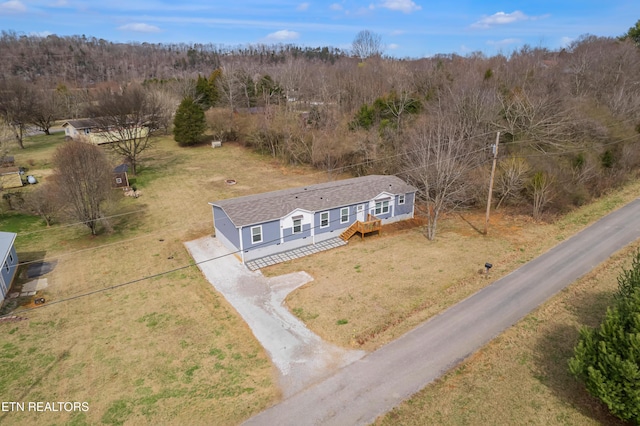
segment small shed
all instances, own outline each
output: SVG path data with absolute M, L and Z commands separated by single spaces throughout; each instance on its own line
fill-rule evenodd
M 15 188 L 23 186 L 22 178 L 18 167 L 4 167 L 0 169 L 0 187 L 5 188 Z
M 128 188 L 129 186 L 128 176 L 127 174 L 129 166 L 123 163 L 113 169 L 112 187 L 117 188 Z

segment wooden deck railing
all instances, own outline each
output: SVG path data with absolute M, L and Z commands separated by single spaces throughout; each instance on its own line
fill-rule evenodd
M 381 220 L 368 213 L 366 222 L 357 221 L 355 222 L 339 236 L 346 241 L 358 231 L 361 235 L 363 239 L 365 234 L 378 231 L 380 233 L 382 225 L 381 224 Z

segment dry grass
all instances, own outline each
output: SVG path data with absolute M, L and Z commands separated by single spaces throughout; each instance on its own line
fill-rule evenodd
M 568 361 L 578 340 L 578 330 L 582 325 L 597 326 L 603 317 L 617 286 L 616 279 L 623 267 L 629 267 L 632 252 L 640 247 L 639 242 L 615 254 L 609 261 L 575 283 L 496 338 L 456 368 L 377 421 L 379 425 L 472 424 L 528 424 L 545 425 L 558 424 L 579 425 L 596 424 L 623 425 L 620 421 L 608 414 L 606 408 L 588 395 L 581 384 L 571 376 L 568 370 Z
M 528 216 L 493 214 L 488 236 L 483 235 L 475 228 L 481 228 L 485 214 L 472 212 L 445 217 L 442 221 L 441 230 L 435 241 L 427 241 L 420 226 L 404 229 L 394 226 L 383 231 L 381 236 L 368 236 L 363 240 L 354 236 L 347 246 L 313 256 L 273 266 L 265 270 L 265 274 L 278 275 L 298 270 L 305 270 L 313 276 L 314 280 L 289 296 L 286 301 L 290 309 L 306 322 L 309 327 L 324 338 L 340 345 L 369 350 L 373 350 L 390 341 L 447 307 L 465 298 L 571 235 L 608 211 L 636 197 L 640 185 L 636 184 L 608 196 L 597 203 L 580 209 L 553 223 L 534 223 Z M 495 265 L 488 276 L 482 273 L 485 261 Z
M 44 257 L 59 263 L 49 277 L 50 286 L 43 295 L 49 301 L 45 307 L 26 313 L 30 320 L 12 324 L 0 324 L 0 399 L 7 401 L 90 401 L 90 412 L 73 415 L 62 413 L 0 413 L 0 423 L 32 424 L 34 420 L 50 423 L 165 424 L 236 424 L 278 399 L 279 395 L 267 356 L 230 305 L 215 292 L 192 264 L 182 242 L 212 233 L 211 211 L 206 201 L 326 181 L 327 175 L 304 168 L 286 167 L 235 146 L 179 148 L 167 137 L 149 152 L 135 181 L 143 196 L 112 206 L 111 214 L 131 213 L 110 219 L 113 230 L 91 239 L 82 226 L 44 228 L 42 224 L 22 218 L 17 245 L 22 261 Z M 342 345 L 372 350 L 396 337 L 427 318 L 458 301 L 568 236 L 605 212 L 634 197 L 640 186 L 636 185 L 552 224 L 534 224 L 525 216 L 494 215 L 489 236 L 483 236 L 473 229 L 482 225 L 483 214 L 444 217 L 437 241 L 427 242 L 418 227 L 395 226 L 362 241 L 355 236 L 348 246 L 271 268 L 265 272 L 272 275 L 306 269 L 316 280 L 289 296 L 288 306 L 322 337 Z M 31 157 L 46 169 L 53 144 L 16 153 L 16 159 Z M 494 380 L 520 380 L 495 362 Z M 495 265 L 489 278 L 478 273 L 487 260 Z M 469 404 L 490 404 L 478 394 Z M 223 182 L 233 177 L 239 183 L 230 187 Z M 95 291 L 99 293 L 71 300 L 66 299 Z M 154 276 L 122 287 L 112 286 Z
M 34 418 L 46 423 L 169 424 L 212 424 L 235 424 L 263 408 L 279 396 L 270 361 L 244 322 L 193 266 L 182 242 L 213 232 L 209 200 L 311 183 L 320 176 L 299 168 L 281 167 L 231 144 L 215 151 L 209 147 L 178 149 L 169 138 L 160 141 L 145 161 L 136 182 L 143 195 L 137 199 L 128 198 L 110 210 L 112 214 L 134 213 L 110 219 L 113 230 L 91 239 L 83 226 L 44 228 L 40 223 L 32 223 L 18 236 L 17 247 L 22 261 L 40 258 L 59 261 L 49 278 L 49 288 L 39 295 L 48 299 L 45 307 L 25 313 L 29 321 L 0 325 L 4 330 L 0 345 L 0 399 L 4 401 L 89 401 L 90 412 L 77 414 L 52 413 L 0 413 L 0 423 L 33 424 Z M 235 178 L 239 183 L 231 187 L 223 183 L 226 178 Z M 116 289 L 109 287 L 157 275 Z M 71 300 L 66 299 L 95 291 L 99 293 Z

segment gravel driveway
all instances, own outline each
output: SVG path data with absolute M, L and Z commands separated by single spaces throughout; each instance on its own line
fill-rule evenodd
M 264 277 L 260 271 L 251 272 L 215 238 L 208 236 L 184 244 L 209 282 L 220 292 L 242 317 L 250 327 L 254 335 L 265 349 L 279 372 L 279 379 L 284 399 L 327 377 L 339 369 L 363 357 L 365 352 L 344 349 L 326 342 L 311 331 L 283 305 L 286 294 L 314 279 L 304 271 L 271 278 Z

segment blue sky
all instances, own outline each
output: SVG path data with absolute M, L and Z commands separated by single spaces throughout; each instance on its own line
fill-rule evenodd
M 357 33 L 365 29 L 380 35 L 386 47 L 385 54 L 397 57 L 423 57 L 441 53 L 456 53 L 464 56 L 477 50 L 490 56 L 499 53 L 508 54 L 524 45 L 559 49 L 585 33 L 600 36 L 617 36 L 623 34 L 640 19 L 640 0 L 473 1 L 469 0 L 448 1 L 422 0 L 333 0 L 325 1 L 303 0 L 189 0 L 185 1 L 145 0 L 0 0 L 0 29 L 30 35 L 84 35 L 116 42 L 183 43 L 212 43 L 227 46 L 254 44 L 290 43 L 302 46 L 331 46 L 348 50 Z

